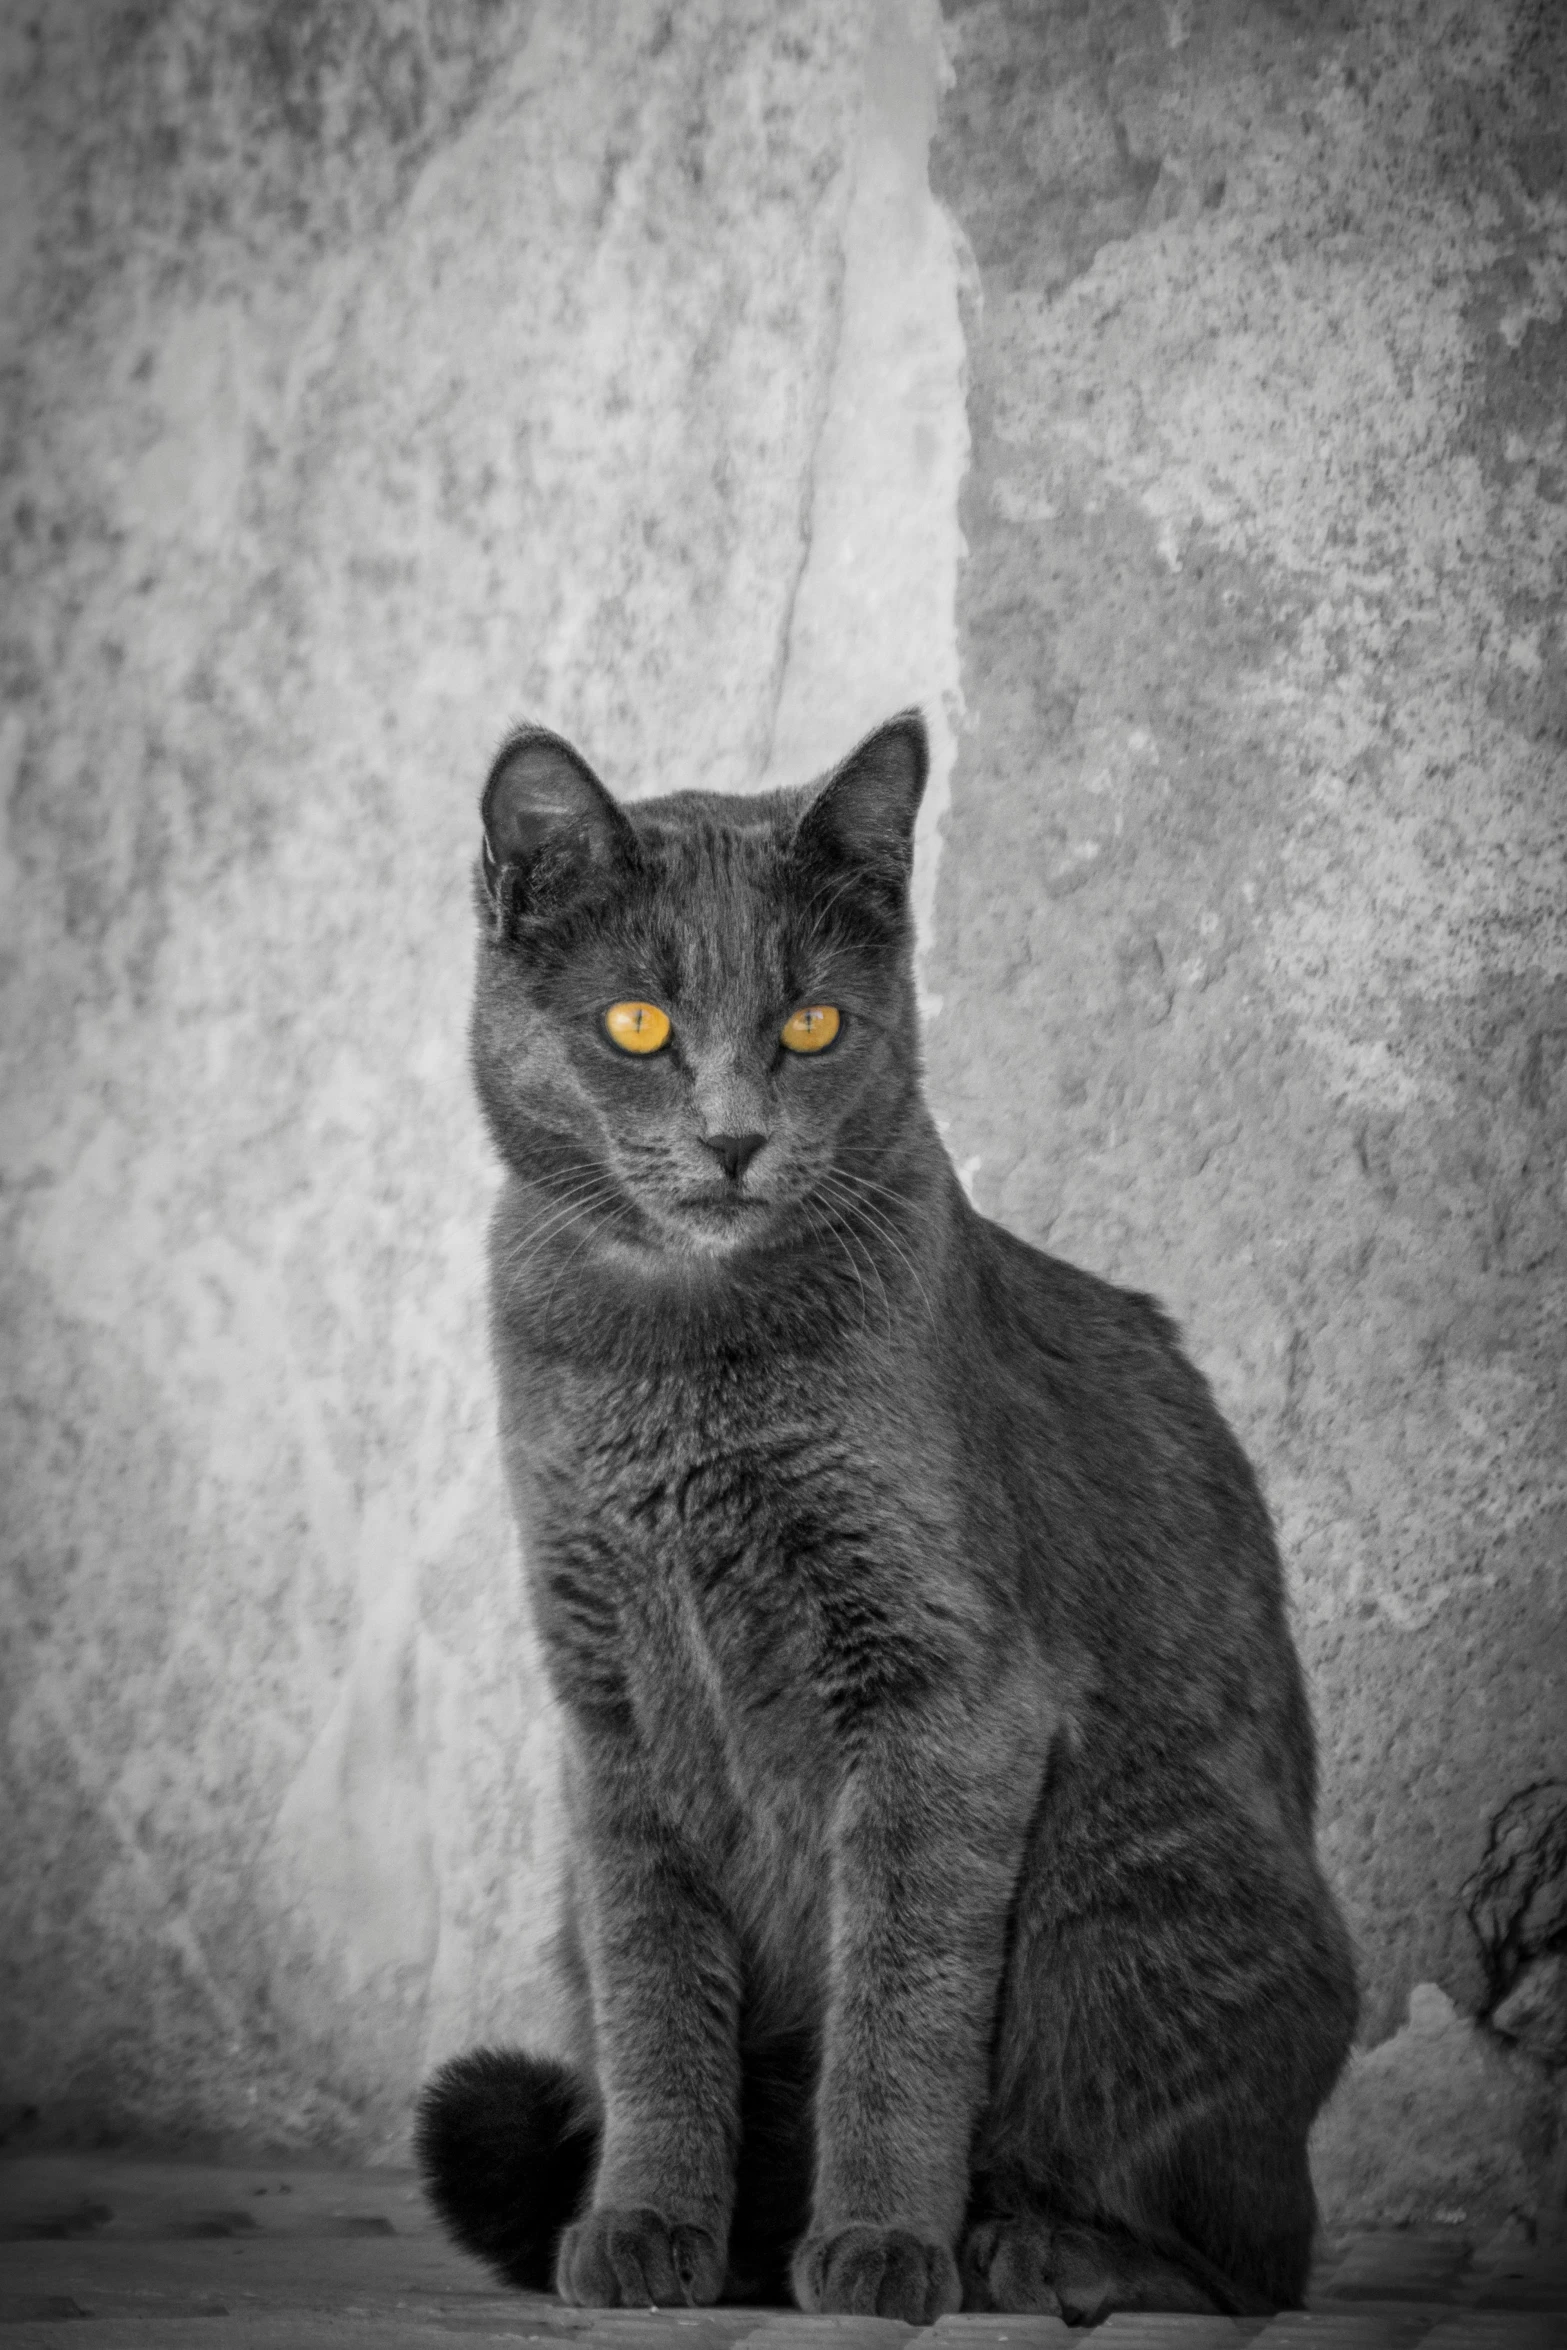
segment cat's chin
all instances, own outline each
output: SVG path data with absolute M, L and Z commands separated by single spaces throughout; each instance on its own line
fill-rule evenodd
M 734 1199 L 682 1203 L 678 1213 L 660 1217 L 660 1238 L 665 1248 L 685 1256 L 711 1260 L 734 1256 L 763 1239 L 771 1230 L 777 1218 L 771 1202 L 743 1197 Z

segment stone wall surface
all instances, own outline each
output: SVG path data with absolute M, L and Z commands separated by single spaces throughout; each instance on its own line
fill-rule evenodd
M 832 364 L 864 27 L 836 0 L 703 0 L 674 12 L 593 0 L 275 9 L 250 0 L 50 5 L 5 13 L 5 809 L 3 986 L 7 1608 L 0 2096 L 137 2131 L 364 2147 L 399 2123 L 428 2054 L 511 2017 L 538 1954 L 550 1754 L 497 1469 L 480 1284 L 489 1177 L 465 1073 L 473 806 L 488 752 L 522 710 L 551 716 L 633 790 L 752 780 L 767 761 Z
M 455 2044 L 517 2029 L 535 1984 L 553 1823 L 552 1754 L 495 1459 L 480 1286 L 488 1171 L 464 1071 L 473 795 L 494 739 L 524 711 L 573 733 L 619 789 L 751 784 L 808 771 L 901 701 L 930 707 L 939 758 L 919 863 L 931 1091 L 978 1204 L 1033 1240 L 1167 1299 L 1258 1463 L 1279 1520 L 1322 1729 L 1325 1853 L 1362 1943 L 1372 2041 L 1433 1989 L 1354 2109 L 1392 2112 L 1438 2042 L 1455 2088 L 1418 2107 L 1460 2126 L 1468 2078 L 1503 2079 L 1466 2036 L 1483 1988 L 1456 1897 L 1505 1798 L 1564 1769 L 1562 1378 L 1567 1148 L 1567 20 L 1545 0 L 948 0 L 692 0 L 472 0 L 271 10 L 257 0 L 63 1 L 6 17 L 0 162 L 5 508 L 0 975 L 6 1558 L 0 2096 L 72 2127 L 361 2151 L 397 2143 L 417 2075 Z M 1337 2147 L 1340 2204 L 1423 2215 L 1397 2164 Z M 1498 2207 L 1527 2168 L 1502 2149 L 1482 2185 Z
M 1394 2029 L 1413 1983 L 1432 1980 L 1472 2012 L 1483 1985 L 1458 1894 L 1508 1796 L 1561 1770 L 1567 1739 L 1563 1318 L 1567 1298 L 1567 16 L 1544 0 L 1302 7 L 1237 0 L 1101 0 L 1093 7 L 954 0 L 945 15 L 956 79 L 939 124 L 933 176 L 976 254 L 960 657 L 966 705 L 939 905 L 931 1073 L 981 1206 L 1057 1252 L 1166 1298 L 1259 1466 L 1279 1523 L 1323 1741 L 1324 1854 L 1360 1937 L 1372 2039 Z

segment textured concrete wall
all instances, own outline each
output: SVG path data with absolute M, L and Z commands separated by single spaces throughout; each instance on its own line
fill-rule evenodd
M 494 1456 L 478 1270 L 488 1179 L 463 1069 L 473 791 L 497 732 L 524 709 L 568 729 L 629 789 L 798 774 L 907 698 L 932 706 L 940 758 L 920 864 L 932 1090 L 979 1203 L 1036 1240 L 1167 1297 L 1258 1459 L 1281 1522 L 1324 1734 L 1327 1853 L 1363 1941 L 1377 2035 L 1428 1976 L 1471 2009 L 1479 1991 L 1454 1898 L 1505 1795 L 1563 1762 L 1561 1388 L 1567 1092 L 1563 582 L 1567 272 L 1562 21 L 1543 1 L 1295 9 L 1230 0 L 952 1 L 928 199 L 935 24 L 925 0 L 704 0 L 676 11 L 578 0 L 283 11 L 235 0 L 117 9 L 74 2 L 7 16 L 0 189 L 7 535 L 0 1039 L 7 1574 L 0 2096 L 90 2124 L 364 2148 L 393 2140 L 430 2055 L 514 2022 L 534 1975 L 551 1823 L 550 1756 Z M 968 401 L 954 285 L 967 238 Z
M 1567 1255 L 1567 16 L 1546 0 L 1296 7 L 1239 0 L 1097 0 L 1093 7 L 957 0 L 945 12 L 957 77 L 939 128 L 935 182 L 973 243 L 983 297 L 970 317 L 972 465 L 963 498 L 962 673 L 967 706 L 943 879 L 932 1073 L 984 1208 L 1063 1254 L 1166 1297 L 1258 1462 L 1280 1525 L 1323 1736 L 1325 1852 L 1362 1943 L 1372 2035 L 1390 2031 L 1422 1978 L 1475 2006 L 1481 1984 L 1457 1896 L 1500 1804 L 1567 1754 L 1567 1487 L 1563 1475 Z
M 399 2117 L 429 2051 L 503 2024 L 537 1954 L 548 1757 L 494 1450 L 479 1271 L 489 1181 L 465 1070 L 474 794 L 498 732 L 524 709 L 548 714 L 641 789 L 751 779 L 767 760 L 834 356 L 864 28 L 837 0 L 307 8 L 212 0 L 122 9 L 50 4 L 5 14 L 6 449 L 4 1100 L 6 1569 L 16 1595 L 5 1669 L 2 2096 L 137 2127 L 372 2145 Z

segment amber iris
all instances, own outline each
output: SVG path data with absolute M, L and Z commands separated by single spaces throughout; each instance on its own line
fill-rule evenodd
M 623 1001 L 611 1005 L 604 1014 L 604 1025 L 613 1042 L 627 1053 L 646 1055 L 659 1051 L 668 1040 L 672 1029 L 669 1017 L 661 1008 L 644 1001 Z
M 840 1014 L 836 1007 L 829 1005 L 815 1005 L 797 1009 L 784 1024 L 780 1033 L 782 1043 L 792 1052 L 806 1054 L 818 1052 L 833 1042 L 840 1028 Z

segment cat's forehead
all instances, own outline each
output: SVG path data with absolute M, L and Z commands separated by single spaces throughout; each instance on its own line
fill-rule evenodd
M 620 909 L 628 938 L 655 956 L 671 990 L 692 999 L 732 995 L 737 987 L 774 991 L 786 982 L 795 953 L 798 922 L 787 852 L 796 810 L 781 794 L 747 799 L 692 793 L 627 809 L 642 848 L 641 870 Z
M 691 791 L 631 804 L 624 810 L 641 844 L 645 869 L 672 884 L 700 890 L 708 896 L 740 896 L 757 889 L 776 896 L 788 861 L 788 850 L 798 824 L 801 794 L 793 793 L 731 795 Z

